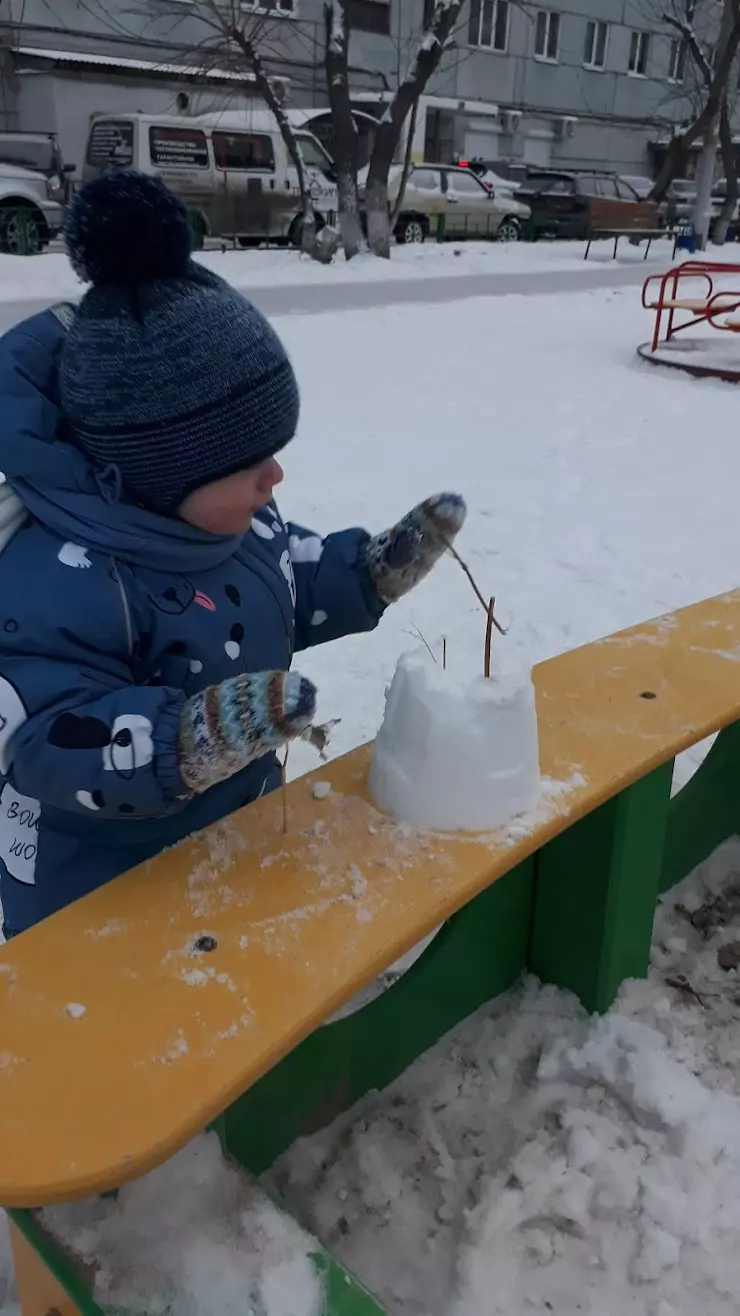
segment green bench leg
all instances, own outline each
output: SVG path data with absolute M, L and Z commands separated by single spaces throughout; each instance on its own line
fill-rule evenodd
M 646 976 L 654 915 L 658 892 L 673 770 L 672 761 L 613 798 L 548 844 L 537 856 L 534 912 L 529 967 L 541 978 L 575 992 L 588 1011 L 608 1010 L 624 978 Z
M 707 756 L 694 775 L 672 800 L 670 805 L 664 857 L 660 885 L 661 892 L 671 888 L 708 857 L 721 842 L 740 831 L 740 721 L 720 732 Z
M 24 1277 L 25 1289 L 21 1289 L 22 1316 L 71 1316 L 111 1316 L 111 1309 L 100 1307 L 93 1297 L 92 1284 L 36 1219 L 33 1213 L 25 1210 L 13 1210 L 7 1214 L 39 1262 L 32 1274 L 26 1264 Z M 336 1259 L 317 1244 L 317 1251 L 311 1255 L 317 1271 L 322 1277 L 324 1288 L 323 1316 L 387 1316 L 386 1309 Z M 60 1295 L 53 1306 L 48 1309 L 43 1297 L 53 1292 L 56 1286 Z M 127 1308 L 126 1316 L 151 1316 L 148 1311 L 133 1312 Z M 245 1314 L 249 1294 L 245 1294 Z M 221 1316 L 216 1306 L 213 1316 Z M 276 1203 L 279 1209 L 285 1210 L 280 1203 Z
M 354 1014 L 318 1029 L 227 1110 L 218 1128 L 224 1144 L 236 1161 L 259 1176 L 297 1137 L 323 1127 L 371 1090 L 384 1088 L 454 1025 L 512 985 L 525 968 L 530 921 L 534 862 L 532 858 L 497 881 L 448 921 L 413 967 L 385 993 Z

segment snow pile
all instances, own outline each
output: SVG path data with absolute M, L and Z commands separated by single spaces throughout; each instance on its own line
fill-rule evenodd
M 97 1198 L 40 1212 L 44 1227 L 81 1262 L 95 1267 L 94 1298 L 105 1309 L 161 1316 L 176 1311 L 178 1316 L 239 1316 L 320 1316 L 324 1309 L 324 1288 L 312 1258 L 317 1244 L 223 1158 L 217 1136 L 213 1133 L 197 1138 L 160 1169 L 121 1189 L 115 1198 Z
M 401 820 L 423 827 L 444 830 L 483 830 L 495 828 L 536 805 L 541 791 L 536 709 L 531 673 L 525 669 L 498 670 L 489 680 L 481 676 L 466 682 L 419 651 L 401 655 L 387 696 L 384 719 L 374 745 L 369 785 L 377 805 Z
M 740 844 L 732 841 L 658 908 L 650 980 L 627 983 L 609 1016 L 588 1018 L 570 995 L 529 979 L 458 1027 L 383 1093 L 371 1095 L 329 1129 L 296 1144 L 275 1167 L 269 1179 L 333 1251 L 383 1298 L 393 1316 L 531 1316 L 536 1311 L 565 1316 L 692 1316 L 700 1309 L 717 1316 L 736 1316 L 740 1291 L 740 982 L 735 964 L 740 963 Z

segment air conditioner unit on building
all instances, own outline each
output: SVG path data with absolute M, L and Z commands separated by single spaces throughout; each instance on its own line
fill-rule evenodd
M 575 128 L 578 122 L 578 118 L 574 116 L 565 116 L 554 120 L 554 131 L 556 140 L 562 140 L 566 138 L 571 138 L 574 136 Z
M 501 110 L 499 114 L 499 120 L 502 128 L 505 132 L 512 133 L 516 133 L 521 122 L 523 112 L 515 110 Z

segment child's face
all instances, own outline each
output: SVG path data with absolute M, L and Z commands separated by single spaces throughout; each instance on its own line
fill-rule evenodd
M 271 500 L 275 486 L 282 481 L 284 474 L 282 467 L 271 457 L 256 466 L 201 487 L 186 498 L 178 510 L 182 519 L 200 529 L 219 535 L 242 535 L 251 527 L 253 514 Z

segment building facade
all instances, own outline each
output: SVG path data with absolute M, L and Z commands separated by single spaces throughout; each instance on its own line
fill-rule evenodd
M 565 168 L 603 167 L 627 173 L 652 173 L 670 131 L 691 112 L 689 60 L 674 32 L 664 24 L 662 0 L 550 0 L 542 6 L 529 0 L 466 0 L 454 39 L 423 102 L 414 140 L 414 157 L 449 161 L 458 158 L 513 159 Z M 253 103 L 252 87 L 230 51 L 220 49 L 198 14 L 203 0 L 9 0 L 0 11 L 0 127 L 57 132 L 67 161 L 82 164 L 90 114 L 139 110 L 156 113 L 192 113 Z M 376 115 L 391 96 L 419 40 L 434 0 L 352 0 L 351 85 L 356 105 Z M 256 2 L 254 19 L 265 25 L 261 48 L 270 72 L 285 81 L 287 102 L 298 107 L 325 107 L 323 0 L 276 0 L 280 16 L 264 20 Z M 699 33 L 710 57 L 717 16 L 716 0 L 704 0 L 705 28 Z M 248 16 L 251 0 L 240 6 Z

